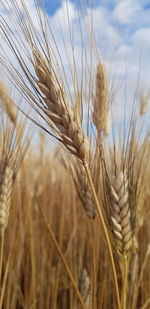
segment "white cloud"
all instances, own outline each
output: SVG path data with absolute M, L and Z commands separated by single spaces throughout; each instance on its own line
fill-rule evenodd
M 124 1 L 120 1 L 116 6 L 113 13 L 114 18 L 118 23 L 123 24 L 128 24 L 136 13 L 140 10 L 141 10 L 141 6 L 136 1 L 132 0 L 122 0 Z
M 7 0 L 5 1 L 1 1 L 0 6 L 0 10 L 4 11 L 2 10 L 4 10 L 4 5 L 5 7 L 8 11 L 14 10 L 14 5 L 15 7 L 17 5 L 21 11 L 23 8 L 22 0 L 10 0 L 12 1 Z M 26 8 L 30 9 L 29 10 L 33 7 L 35 7 L 35 1 L 33 0 L 26 0 L 25 3 Z
M 58 30 L 60 28 L 60 24 L 61 26 L 62 31 L 67 31 L 69 27 L 69 23 L 71 24 L 77 17 L 77 13 L 75 7 L 71 2 L 67 1 L 63 1 L 62 4 L 62 5 L 56 12 L 53 17 L 50 17 L 50 24 L 53 25 L 54 28 Z
M 144 49 L 142 50 L 149 49 L 147 50 L 149 53 L 150 43 L 150 27 L 148 28 L 141 28 L 136 31 L 133 35 L 132 38 L 133 44 L 134 44 L 140 48 L 141 50 Z

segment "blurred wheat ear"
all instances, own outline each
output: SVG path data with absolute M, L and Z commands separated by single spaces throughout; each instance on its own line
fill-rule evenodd
M 23 131 L 20 127 L 18 116 L 16 111 L 14 102 L 12 100 L 9 95 L 9 92 L 5 86 L 3 82 L 0 82 L 0 102 L 2 107 L 1 116 L 0 114 L 1 123 L 0 138 L 1 138 L 0 161 L 0 234 L 1 238 L 0 273 L 0 280 L 1 282 L 2 272 L 3 253 L 4 245 L 4 236 L 6 228 L 8 223 L 10 212 L 10 208 L 12 200 L 13 189 L 15 180 L 18 173 L 28 146 L 29 141 L 27 136 L 25 136 Z
M 109 98 L 108 81 L 105 67 L 103 63 L 99 63 L 97 67 L 96 82 L 96 91 L 93 106 L 93 123 L 95 124 L 98 134 L 99 135 L 103 133 L 107 136 L 108 134 L 109 136 L 110 128 L 110 122 L 109 103 Z
M 144 93 L 142 95 L 141 93 L 140 100 L 140 115 L 142 116 L 147 113 L 148 109 L 149 99 L 150 101 L 149 95 Z

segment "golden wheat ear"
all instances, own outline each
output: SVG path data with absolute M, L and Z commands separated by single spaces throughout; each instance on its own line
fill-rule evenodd
M 103 174 L 104 184 L 103 182 L 104 194 L 104 209 L 106 213 L 106 219 L 108 223 L 108 227 L 109 227 L 112 233 L 115 251 L 120 255 L 124 256 L 128 255 L 129 251 L 130 251 L 132 246 L 133 238 L 134 233 L 132 224 L 133 220 L 132 215 L 133 211 L 131 209 L 131 205 L 129 201 L 129 193 L 130 195 L 129 185 L 128 172 L 121 166 L 116 162 L 114 162 L 110 159 L 110 162 L 113 162 L 112 165 L 113 165 L 109 170 L 104 162 L 102 162 Z M 117 168 L 112 168 L 115 166 Z
M 149 94 L 143 93 L 142 93 L 140 97 L 140 110 L 139 112 L 141 116 L 142 116 L 147 113 L 148 109 L 148 105 L 149 105 L 150 98 Z
M 18 71 L 4 64 L 11 73 L 20 91 L 27 99 L 30 104 L 45 121 L 48 125 L 47 131 L 55 135 L 55 139 L 62 143 L 63 146 L 71 153 L 75 155 L 84 163 L 88 155 L 89 148 L 87 139 L 84 133 L 81 123 L 80 123 L 77 109 L 72 107 L 72 98 L 67 95 L 67 90 L 62 80 L 60 71 L 57 64 L 51 59 L 53 55 L 45 33 L 43 36 L 43 44 L 39 40 L 38 35 L 32 21 L 30 14 L 26 8 L 24 2 L 22 2 L 23 7 L 23 11 L 28 21 L 28 23 L 22 19 L 22 24 L 19 25 L 22 34 L 28 47 L 28 52 L 24 47 L 23 54 L 28 56 L 28 60 L 32 66 L 34 73 L 33 73 L 32 69 L 28 68 L 22 55 L 15 44 L 15 39 L 10 40 L 7 36 L 7 41 L 9 46 L 15 55 L 23 72 L 24 76 L 28 81 L 26 85 Z M 2 26 L 5 36 L 9 30 L 9 26 L 3 21 Z M 16 4 L 16 11 L 15 9 L 16 19 L 19 18 L 19 8 Z M 41 30 L 44 32 L 43 24 L 41 24 Z M 58 72 L 56 74 L 56 69 L 58 68 Z M 38 124 L 38 120 L 34 122 Z
M 17 113 L 16 107 L 15 107 L 14 103 L 10 97 L 8 90 L 5 85 L 3 81 L 0 81 L 0 102 L 2 106 L 2 107 L 8 116 L 11 122 L 15 125 L 16 125 Z
M 38 78 L 37 83 L 42 95 L 42 97 L 46 105 L 43 109 L 45 113 L 50 120 L 53 128 L 61 138 L 62 143 L 71 153 L 76 155 L 81 161 L 85 161 L 87 154 L 88 150 L 87 141 L 85 137 L 81 126 L 80 126 L 74 111 L 69 105 L 67 97 L 63 88 L 59 83 L 53 71 L 52 64 L 47 62 L 42 56 L 39 51 L 34 50 L 33 55 L 34 53 L 34 60 L 35 60 L 33 64 Z
M 8 162 L 3 162 L 2 159 L 0 163 L 1 165 L 0 172 L 1 176 L 0 181 L 0 230 L 3 231 L 4 231 L 6 227 L 8 222 L 9 212 L 11 202 L 11 198 L 13 182 L 13 171 L 11 167 L 12 166 L 9 166 Z
M 88 273 L 87 269 L 84 267 L 81 273 L 81 276 L 79 282 L 79 288 L 84 301 L 87 309 L 88 308 L 89 308 L 90 303 L 91 283 Z
M 3 134 L 2 139 L 0 158 L 0 226 L 1 230 L 5 231 L 8 221 L 10 207 L 13 189 L 14 182 L 18 173 L 28 146 L 28 140 L 25 140 L 23 144 L 22 142 L 22 147 L 20 147 L 20 142 L 21 144 L 20 136 L 19 138 L 19 142 L 13 127 L 10 126 L 10 123 L 7 122 L 7 125 L 4 129 L 2 133 Z
M 109 101 L 109 95 L 108 84 L 108 80 L 105 67 L 103 63 L 99 63 L 97 67 L 96 82 L 96 91 L 94 100 L 93 105 L 93 112 L 92 119 L 93 117 L 93 122 L 97 130 L 98 134 L 98 135 L 104 133 L 105 136 L 109 135 L 110 127 L 110 120 Z
M 64 157 L 64 164 L 67 169 L 71 175 L 73 179 L 77 193 L 82 204 L 86 214 L 89 219 L 95 219 L 96 215 L 96 207 L 95 203 L 87 177 L 85 170 L 82 164 L 78 159 L 71 157 L 68 156 L 67 161 Z
M 24 131 L 26 120 L 23 119 L 23 117 L 19 118 L 19 114 L 16 110 L 15 104 L 11 98 L 8 91 L 3 82 L 0 82 L 0 97 L 1 105 L 3 109 L 0 116 L 1 120 L 0 136 L 1 138 L 0 161 L 0 228 L 3 233 L 8 223 L 9 212 L 10 208 L 14 182 L 16 177 L 18 173 L 23 160 L 25 154 L 29 144 L 29 140 Z

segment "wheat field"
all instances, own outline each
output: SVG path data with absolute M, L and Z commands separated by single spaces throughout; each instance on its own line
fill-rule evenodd
M 78 15 L 79 36 L 83 47 L 80 61 L 77 61 L 76 51 L 73 40 L 73 35 L 68 12 L 67 19 L 71 45 L 69 52 L 65 48 L 65 34 L 60 31 L 64 49 L 59 51 L 59 43 L 55 38 L 43 7 L 36 1 L 36 16 L 34 20 L 26 2 L 1 1 L 4 10 L 10 14 L 10 21 L 1 16 L 1 38 L 7 47 L 6 53 L 1 42 L 0 62 L 2 73 L 0 84 L 1 123 L 0 132 L 0 309 L 79 309 L 116 309 L 150 309 L 150 234 L 149 230 L 150 212 L 149 208 L 150 200 L 150 140 L 149 124 L 147 120 L 147 106 L 149 97 L 143 93 L 133 90 L 131 103 L 125 100 L 119 101 L 121 112 L 118 112 L 116 89 L 98 49 L 88 19 L 88 24 L 83 24 L 80 15 Z M 66 72 L 63 61 L 67 59 L 70 70 Z M 88 41 L 90 53 L 86 51 Z M 135 80 L 138 90 L 140 85 Z M 60 24 L 60 30 L 64 30 Z

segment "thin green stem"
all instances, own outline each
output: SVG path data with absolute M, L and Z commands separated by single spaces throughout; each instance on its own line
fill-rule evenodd
M 95 190 L 91 176 L 87 163 L 84 164 L 84 165 L 87 176 L 91 190 L 92 191 L 95 202 L 97 209 L 97 210 L 99 217 L 103 230 L 105 238 L 107 245 L 110 258 L 112 269 L 112 270 L 114 281 L 115 290 L 117 303 L 118 309 L 121 309 L 121 305 L 119 291 L 117 276 L 115 264 L 112 249 L 111 244 L 108 233 L 107 229 L 103 216 L 99 203 Z

